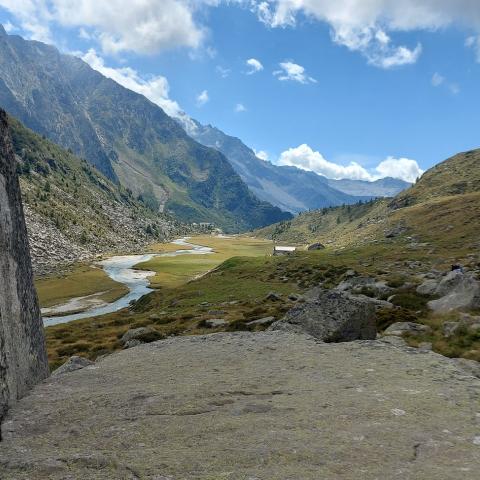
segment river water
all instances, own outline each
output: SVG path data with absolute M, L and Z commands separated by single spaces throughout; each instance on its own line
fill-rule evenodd
M 198 245 L 190 244 L 187 237 L 173 241 L 176 245 L 189 248 L 166 253 L 158 254 L 151 254 L 120 256 L 114 256 L 98 263 L 112 280 L 123 284 L 130 290 L 127 294 L 114 302 L 98 304 L 80 313 L 76 313 L 47 317 L 42 318 L 45 326 L 49 326 L 68 322 L 81 319 L 94 317 L 114 312 L 129 306 L 130 303 L 153 291 L 149 286 L 149 278 L 156 273 L 152 271 L 147 271 L 137 270 L 133 268 L 137 264 L 148 261 L 154 257 L 174 257 L 182 255 L 190 255 L 209 254 L 213 252 L 211 248 Z M 87 304 L 96 295 L 74 299 L 63 305 L 57 306 L 49 310 L 57 313 L 66 312 L 78 309 L 78 306 Z

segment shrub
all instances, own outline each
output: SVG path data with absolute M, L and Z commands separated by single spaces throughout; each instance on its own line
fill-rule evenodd
M 83 341 L 79 341 L 79 342 L 61 347 L 57 349 L 57 354 L 61 357 L 69 357 L 75 355 L 79 353 L 88 353 L 92 347 L 92 344 Z
M 376 312 L 376 324 L 378 332 L 382 332 L 391 325 L 398 322 L 417 322 L 418 318 L 416 314 L 409 310 L 402 308 L 396 309 L 381 309 Z
M 422 295 L 412 292 L 405 292 L 401 293 L 395 294 L 391 302 L 395 305 L 401 307 L 405 309 L 416 311 L 425 311 L 427 308 L 427 303 L 431 298 L 428 296 Z

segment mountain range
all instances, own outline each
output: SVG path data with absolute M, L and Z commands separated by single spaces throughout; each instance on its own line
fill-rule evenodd
M 278 166 L 259 158 L 252 149 L 245 145 L 240 139 L 226 134 L 217 128 L 210 125 L 203 125 L 191 118 L 186 127 L 187 132 L 199 143 L 218 150 L 225 155 L 236 171 L 248 186 L 259 198 L 294 214 L 308 210 L 345 204 L 352 204 L 378 197 L 392 197 L 410 186 L 408 182 L 388 177 L 372 182 L 356 180 L 333 180 L 309 171 L 290 166 Z
M 235 172 L 226 158 L 216 150 L 201 145 L 188 136 L 182 128 L 159 107 L 140 95 L 103 76 L 81 60 L 73 56 L 61 54 L 56 48 L 36 41 L 27 41 L 18 36 L 8 35 L 0 26 L 0 104 L 7 112 L 33 130 L 88 161 L 111 180 L 129 188 L 137 198 L 142 198 L 153 210 L 170 212 L 184 222 L 212 222 L 228 231 L 240 231 L 286 219 L 292 215 L 257 198 Z
M 290 219 L 292 215 L 303 211 L 369 200 L 376 197 L 393 196 L 410 185 L 402 180 L 386 178 L 372 182 L 353 180 L 332 180 L 312 172 L 289 166 L 278 166 L 257 157 L 254 151 L 237 138 L 226 134 L 217 128 L 191 120 L 187 129 L 145 97 L 123 87 L 94 70 L 79 58 L 61 53 L 52 46 L 10 35 L 0 25 L 0 105 L 27 127 L 49 139 L 95 167 L 111 181 L 131 191 L 133 196 L 153 211 L 170 213 L 183 222 L 211 222 L 229 232 L 243 231 Z

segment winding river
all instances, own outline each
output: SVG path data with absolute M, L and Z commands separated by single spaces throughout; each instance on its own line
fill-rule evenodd
M 86 297 L 76 298 L 63 305 L 56 306 L 45 311 L 54 312 L 56 316 L 43 316 L 44 326 L 49 326 L 86 318 L 94 317 L 117 311 L 126 307 L 132 302 L 153 291 L 149 286 L 149 278 L 156 273 L 152 271 L 135 270 L 134 266 L 143 262 L 148 261 L 154 257 L 173 257 L 183 255 L 213 254 L 213 248 L 188 243 L 188 236 L 171 242 L 177 245 L 188 248 L 166 253 L 120 256 L 114 256 L 98 263 L 112 280 L 123 284 L 129 289 L 128 293 L 119 299 L 111 303 L 99 302 L 98 298 L 103 292 Z M 91 307 L 79 313 L 67 313 L 77 310 L 82 306 L 87 305 L 91 303 Z M 66 315 L 61 315 L 64 311 Z

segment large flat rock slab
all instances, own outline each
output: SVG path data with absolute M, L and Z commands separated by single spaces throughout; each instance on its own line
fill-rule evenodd
M 90 367 L 50 379 L 39 385 L 11 411 L 3 426 L 4 439 L 0 446 L 0 476 L 1 480 L 50 479 L 246 480 L 394 479 L 477 480 L 480 469 L 480 381 L 461 370 L 450 360 L 430 352 L 425 353 L 380 341 L 364 341 L 336 344 L 319 343 L 307 336 L 282 332 L 220 334 L 170 339 L 130 349 L 110 356 Z

